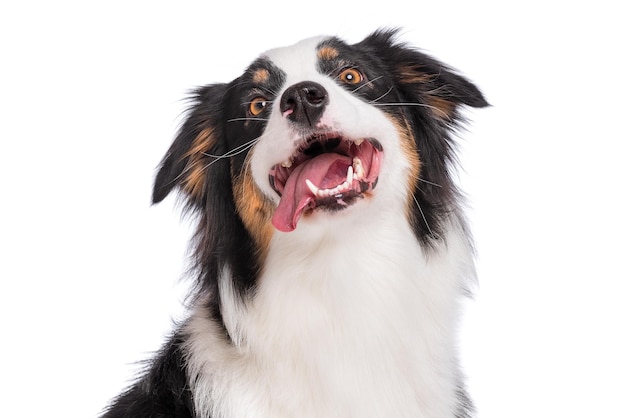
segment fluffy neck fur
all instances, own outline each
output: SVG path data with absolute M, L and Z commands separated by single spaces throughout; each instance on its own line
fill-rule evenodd
M 197 410 L 203 417 L 241 416 L 246 417 L 381 417 L 431 417 L 454 416 L 460 408 L 456 394 L 460 380 L 457 371 L 454 339 L 459 297 L 467 278 L 473 271 L 470 248 L 456 219 L 450 220 L 447 236 L 435 250 L 423 251 L 403 217 L 379 217 L 375 228 L 334 229 L 337 233 L 318 233 L 326 228 L 301 226 L 299 233 L 277 234 L 273 237 L 267 259 L 254 295 L 242 302 L 231 285 L 230 268 L 223 269 L 220 283 L 222 316 L 232 340 L 226 341 L 204 308 L 197 308 L 187 326 L 188 342 L 185 347 Z

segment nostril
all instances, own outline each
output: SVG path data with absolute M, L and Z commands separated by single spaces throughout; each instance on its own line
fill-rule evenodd
M 282 96 L 280 104 L 280 109 L 283 114 L 286 112 L 293 112 L 296 106 L 296 99 L 294 93 L 296 92 L 292 92 L 290 88 L 285 91 Z
M 315 83 L 309 86 L 303 87 L 301 91 L 303 95 L 303 99 L 310 104 L 314 105 L 318 105 L 324 102 L 327 96 L 326 90 L 320 85 Z
M 287 116 L 293 112 L 297 105 L 296 101 L 294 98 L 290 97 L 286 98 L 284 94 L 280 104 L 281 114 L 282 112 L 283 116 Z

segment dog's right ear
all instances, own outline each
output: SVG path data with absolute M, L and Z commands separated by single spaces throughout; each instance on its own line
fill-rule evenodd
M 161 202 L 175 187 L 179 187 L 184 194 L 188 204 L 194 206 L 201 203 L 206 194 L 207 181 L 215 161 L 214 155 L 219 155 L 224 142 L 219 140 L 222 136 L 222 103 L 227 84 L 216 84 L 199 88 L 193 92 L 188 115 L 176 137 L 160 164 L 155 180 L 152 199 L 153 204 Z

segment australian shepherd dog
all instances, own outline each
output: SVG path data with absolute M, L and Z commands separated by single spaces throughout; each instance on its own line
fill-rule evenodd
M 478 88 L 452 68 L 397 40 L 396 30 L 379 30 L 353 45 L 334 37 L 317 37 L 261 54 L 239 77 L 228 83 L 207 85 L 194 91 L 185 121 L 158 168 L 152 198 L 156 204 L 175 190 L 197 222 L 192 244 L 194 284 L 188 316 L 149 363 L 142 375 L 105 410 L 104 417 L 298 418 L 395 417 L 443 418 L 472 416 L 472 406 L 465 391 L 457 353 L 457 327 L 462 299 L 474 278 L 473 252 L 460 192 L 454 182 L 455 148 L 453 138 L 463 123 L 462 106 L 483 107 L 488 105 Z

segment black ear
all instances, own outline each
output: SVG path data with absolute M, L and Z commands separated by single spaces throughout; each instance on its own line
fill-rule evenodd
M 404 119 L 413 140 L 416 146 L 415 150 L 421 163 L 413 174 L 412 197 L 409 202 L 411 222 L 417 237 L 424 243 L 429 245 L 437 241 L 442 235 L 451 212 L 456 210 L 460 194 L 451 175 L 451 166 L 456 162 L 455 153 L 455 144 L 450 135 L 451 128 L 455 128 L 458 122 L 462 121 L 462 116 L 459 111 L 461 106 L 482 107 L 489 105 L 478 88 L 468 80 L 444 64 L 416 49 L 395 41 L 397 30 L 380 30 L 365 38 L 360 44 L 358 49 L 365 49 L 370 57 L 375 57 L 387 73 L 392 75 L 390 93 L 377 102 L 382 106 L 387 99 L 390 104 L 403 104 L 393 108 Z
M 406 96 L 405 99 L 414 102 L 420 102 L 430 107 L 435 117 L 449 121 L 453 120 L 458 116 L 457 111 L 460 104 L 478 108 L 490 106 L 478 88 L 468 80 L 444 64 L 414 48 L 409 47 L 394 40 L 398 30 L 379 30 L 362 41 L 363 46 L 372 50 L 372 54 L 381 58 L 393 75 L 395 83 L 401 87 Z
M 193 92 L 188 115 L 175 139 L 160 164 L 155 180 L 152 199 L 154 204 L 158 203 L 164 199 L 175 187 L 180 186 L 187 196 L 189 204 L 199 203 L 205 195 L 205 184 L 209 166 L 214 160 L 211 155 L 218 154 L 221 146 L 220 138 L 222 134 L 221 119 L 222 109 L 221 105 L 226 88 L 226 84 L 217 84 L 203 87 Z

